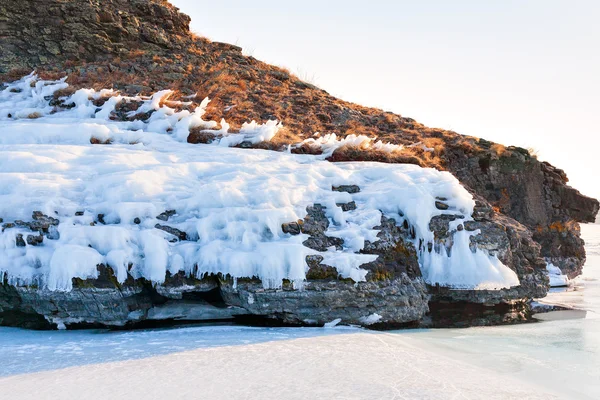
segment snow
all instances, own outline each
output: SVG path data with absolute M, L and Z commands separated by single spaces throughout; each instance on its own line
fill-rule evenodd
M 17 234 L 33 234 L 23 227 L 4 229 L 0 234 L 0 272 L 11 284 L 26 285 L 34 284 L 53 290 L 70 290 L 72 277 L 95 278 L 97 264 L 104 263 L 114 268 L 118 282 L 124 282 L 128 274 L 161 284 L 167 272 L 200 276 L 218 272 L 233 278 L 258 276 L 266 288 L 279 288 L 285 278 L 301 289 L 307 273 L 306 255 L 319 254 L 344 277 L 363 282 L 368 272 L 360 267 L 378 256 L 358 254 L 367 240 L 375 242 L 382 214 L 401 224 L 406 220 L 414 229 L 424 279 L 429 283 L 458 288 L 495 289 L 519 285 L 517 275 L 485 250 L 470 251 L 468 232 L 457 232 L 451 253 L 443 249 L 427 250 L 427 244 L 434 241 L 428 225 L 432 217 L 442 214 L 462 214 L 468 221 L 475 205 L 472 197 L 450 173 L 408 165 L 354 162 L 350 163 L 329 163 L 315 156 L 231 148 L 245 141 L 255 143 L 272 139 L 281 127 L 280 122 L 248 123 L 237 133 L 231 133 L 226 122 L 203 121 L 208 98 L 194 111 L 177 110 L 180 103 L 167 100 L 172 91 L 162 91 L 148 98 L 120 96 L 111 90 L 80 89 L 67 100 L 74 108 L 57 112 L 48 103 L 53 92 L 66 87 L 65 81 L 43 82 L 31 74 L 0 92 L 0 215 L 5 223 L 20 220 L 29 221 L 34 210 L 61 220 L 52 239 L 45 238 L 42 246 L 17 246 Z M 283 234 L 281 224 L 304 218 L 307 205 L 323 204 L 331 223 L 327 235 L 344 238 L 345 249 L 318 252 L 301 245 L 308 236 Z M 142 101 L 141 111 L 153 113 L 145 120 L 119 122 L 108 119 L 118 103 L 123 101 Z M 393 151 L 394 147 L 353 136 L 340 141 L 331 135 L 323 144 L 326 153 L 341 142 Z M 186 143 L 190 128 L 202 128 L 216 137 L 210 145 L 193 145 Z M 154 227 L 159 223 L 185 232 L 189 240 L 179 242 L 174 236 Z M 352 194 L 332 191 L 333 186 L 358 185 L 362 191 Z M 345 213 L 336 204 L 356 201 L 357 209 Z M 167 223 L 155 218 L 167 210 L 178 211 Z M 446 198 L 450 210 L 442 211 L 435 207 L 436 198 Z M 94 106 L 92 99 L 109 98 L 101 107 Z M 91 145 L 92 138 L 111 145 Z M 104 214 L 103 224 L 97 215 Z
M 265 141 L 270 141 L 282 127 L 282 124 L 275 121 L 268 121 L 266 124 L 262 125 L 257 124 L 255 120 L 250 123 L 244 123 L 238 134 L 230 134 L 226 132 L 223 132 L 223 137 L 219 140 L 219 145 L 231 147 L 236 146 L 244 142 L 255 144 Z M 220 125 L 227 127 L 229 126 L 222 121 Z
M 546 268 L 550 282 L 550 287 L 562 287 L 569 286 L 570 281 L 568 277 L 562 273 L 560 269 L 549 262 L 547 262 Z
M 417 142 L 406 147 L 411 148 L 421 148 L 423 151 L 428 152 L 434 152 L 435 150 L 434 148 L 428 147 L 423 143 L 421 142 Z
M 390 153 L 396 151 L 402 150 L 405 146 L 389 143 L 385 143 L 375 138 L 371 138 L 365 135 L 359 135 L 351 134 L 343 138 L 338 138 L 334 132 L 323 136 L 316 134 L 316 137 L 306 139 L 302 143 L 322 151 L 321 158 L 327 158 L 333 155 L 336 150 L 345 146 L 353 147 L 365 150 L 373 150 L 382 151 Z
M 376 313 L 374 313 L 365 317 L 360 318 L 360 322 L 363 324 L 368 326 L 371 325 L 378 323 L 382 318 L 382 316 Z

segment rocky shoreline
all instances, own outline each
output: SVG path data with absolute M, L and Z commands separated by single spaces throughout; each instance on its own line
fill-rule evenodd
M 366 244 L 363 253 L 379 255 L 376 261 L 360 266 L 368 271 L 366 283 L 341 278 L 335 268 L 322 263 L 323 257 L 307 256 L 307 280 L 300 290 L 287 281 L 280 289 L 265 289 L 259 278 L 233 279 L 228 276 L 212 275 L 199 279 L 191 278 L 182 273 L 172 276 L 168 274 L 164 284 L 155 284 L 143 278 L 135 279 L 130 275 L 123 284 L 118 282 L 112 269 L 105 265 L 98 266 L 99 278 L 92 280 L 73 279 L 73 289 L 69 291 L 55 291 L 33 286 L 27 287 L 10 285 L 6 280 L 0 287 L 0 325 L 40 329 L 72 329 L 97 327 L 122 328 L 169 325 L 174 323 L 233 322 L 254 325 L 295 326 L 321 326 L 337 319 L 344 324 L 359 325 L 376 329 L 395 329 L 401 327 L 454 327 L 522 322 L 532 319 L 529 299 L 544 297 L 548 287 L 544 261 L 539 257 L 539 247 L 532 240 L 527 230 L 515 221 L 497 216 L 486 203 L 478 201 L 474 214 L 477 218 L 465 224 L 464 229 L 481 232 L 472 239 L 473 246 L 495 251 L 503 262 L 517 273 L 521 282 L 520 286 L 502 290 L 459 290 L 427 285 L 421 276 L 412 228 L 384 217 L 378 227 L 378 241 Z M 295 230 L 310 235 L 303 245 L 317 249 L 343 244 L 343 240 L 324 235 L 330 223 L 323 206 L 308 206 L 305 220 L 282 226 L 283 230 Z M 59 221 L 35 211 L 32 222 L 4 223 L 3 230 L 23 225 L 43 238 L 55 234 L 52 229 Z M 452 232 L 448 225 L 455 217 L 445 216 L 432 219 L 430 226 L 435 235 L 435 246 L 451 246 Z
M 172 105 L 179 113 L 199 108 L 205 95 L 214 99 L 204 110 L 215 122 L 225 115 L 233 132 L 241 132 L 242 122 L 278 119 L 286 126 L 273 139 L 257 141 L 239 140 L 240 151 L 270 150 L 323 156 L 323 150 L 312 145 L 304 138 L 316 132 L 337 132 L 340 139 L 372 136 L 399 150 L 392 152 L 342 145 L 327 158 L 330 162 L 361 161 L 414 164 L 451 172 L 476 201 L 472 216 L 452 211 L 445 198 L 436 198 L 434 207 L 445 212 L 432 218 L 427 225 L 435 237 L 431 243 L 418 242 L 413 225 L 383 215 L 376 227 L 378 241 L 366 241 L 360 253 L 377 259 L 360 266 L 366 273 L 365 282 L 345 278 L 320 256 L 306 256 L 307 276 L 301 288 L 286 280 L 278 288 L 267 288 L 256 275 L 241 279 L 221 274 L 167 274 L 164 284 L 133 276 L 128 270 L 126 279 L 120 282 L 111 266 L 98 264 L 98 279 L 73 279 L 71 291 L 50 290 L 42 284 L 19 285 L 0 275 L 0 325 L 40 329 L 95 327 L 132 328 L 146 324 L 162 324 L 224 321 L 251 324 L 320 326 L 340 318 L 343 323 L 379 329 L 416 326 L 435 327 L 481 325 L 527 321 L 531 319 L 531 299 L 544 297 L 549 288 L 545 262 L 550 262 L 571 279 L 581 274 L 586 257 L 578 223 L 594 222 L 600 204 L 569 186 L 565 172 L 537 159 L 524 149 L 505 146 L 443 130 L 428 128 L 411 119 L 339 100 L 280 69 L 243 55 L 238 47 L 196 37 L 189 31 L 189 18 L 164 0 L 70 2 L 31 0 L 8 6 L 0 4 L 0 82 L 13 80 L 35 68 L 42 77 L 66 78 L 65 88 L 46 97 L 53 115 L 76 106 L 66 102 L 76 90 L 110 82 L 120 94 L 138 95 L 171 88 L 177 90 L 173 98 L 157 98 L 157 106 Z M 421 257 L 431 253 L 451 253 L 456 237 L 468 231 L 471 252 L 481 251 L 497 259 L 518 277 L 519 285 L 501 289 L 471 289 L 429 286 L 423 278 Z M 324 204 L 308 205 L 304 219 L 283 223 L 280 230 L 288 236 L 307 235 L 304 246 L 316 252 L 345 248 L 344 240 L 325 233 L 333 222 Z M 57 240 L 58 218 L 30 208 L 31 220 L 0 220 L 3 232 L 17 232 L 10 246 L 18 251 Z M 109 114 L 110 121 L 150 123 L 155 109 L 142 109 L 143 100 L 115 100 L 116 94 L 93 99 L 93 110 L 100 110 L 112 101 L 118 104 Z M 197 239 L 168 221 L 178 210 L 171 208 L 151 217 L 155 229 L 165 233 L 175 243 Z M 200 126 L 189 131 L 187 142 L 201 146 L 216 138 Z M 357 209 L 355 201 L 330 205 L 343 214 Z M 356 185 L 332 187 L 332 191 L 353 195 L 362 189 Z M 11 111 L 0 115 L 0 121 L 14 122 L 20 118 Z M 91 226 L 109 225 L 102 214 L 95 214 Z M 111 140 L 89 139 L 92 146 L 111 146 Z M 23 120 L 34 120 L 43 116 L 31 111 Z M 14 88 L 0 86 L 0 93 L 13 94 Z M 224 120 L 210 127 L 225 127 Z

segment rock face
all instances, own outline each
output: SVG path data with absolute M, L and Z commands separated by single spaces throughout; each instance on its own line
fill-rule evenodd
M 111 268 L 103 265 L 98 266 L 99 278 L 91 280 L 73 279 L 73 289 L 67 293 L 35 287 L 10 286 L 7 281 L 0 285 L 0 325 L 17 326 L 36 329 L 104 327 L 135 327 L 158 323 L 236 321 L 243 323 L 318 326 L 339 318 L 345 323 L 380 328 L 411 326 L 458 326 L 496 323 L 527 319 L 527 299 L 545 296 L 548 286 L 544 260 L 540 258 L 539 247 L 531 238 L 529 231 L 516 221 L 495 213 L 486 201 L 478 200 L 472 219 L 452 229 L 449 223 L 465 216 L 443 215 L 432 219 L 430 226 L 435 235 L 435 246 L 451 247 L 454 235 L 461 230 L 478 231 L 471 239 L 473 249 L 483 249 L 497 257 L 518 275 L 522 285 L 502 290 L 457 290 L 428 286 L 423 280 L 414 243 L 414 229 L 407 224 L 399 225 L 395 220 L 383 217 L 379 226 L 378 241 L 366 243 L 362 253 L 378 255 L 376 260 L 360 267 L 368 271 L 367 281 L 356 283 L 349 279 L 342 279 L 335 268 L 324 264 L 321 256 L 307 256 L 308 271 L 307 280 L 300 290 L 287 281 L 281 289 L 265 289 L 261 281 L 254 278 L 232 280 L 229 276 L 209 275 L 200 280 L 187 277 L 181 273 L 174 276 L 168 275 L 164 284 L 156 285 L 143 279 L 134 280 L 131 275 L 123 285 L 118 283 Z M 308 207 L 306 218 L 294 223 L 299 231 L 310 236 L 303 245 L 316 249 L 344 244 L 324 235 L 330 223 L 323 206 L 316 204 Z M 51 234 L 50 228 L 56 220 L 36 212 L 33 222 L 21 222 L 42 237 Z M 468 315 L 462 315 L 465 309 L 472 310 Z
M 0 58 L 0 73 L 15 68 L 23 68 L 32 69 L 44 64 L 74 60 L 90 61 L 127 52 L 132 48 L 142 50 L 146 47 L 161 47 L 175 50 L 181 47 L 183 38 L 189 35 L 189 17 L 180 13 L 166 1 L 124 0 L 78 1 L 56 1 L 38 0 L 18 2 L 4 0 L 0 2 L 0 47 L 2 51 Z
M 500 156 L 491 151 L 485 151 L 486 144 L 481 151 L 469 154 L 459 149 L 454 149 L 448 156 L 448 167 L 462 183 L 497 207 L 498 211 L 519 221 L 533 232 L 533 239 L 541 245 L 543 257 L 556 265 L 571 278 L 580 275 L 586 259 L 583 239 L 580 238 L 579 222 L 587 223 L 594 222 L 599 208 L 598 201 L 582 195 L 576 190 L 567 185 L 568 180 L 565 173 L 545 162 L 540 162 L 531 156 L 527 150 L 517 148 Z
M 306 259 L 310 268 L 303 292 L 285 284 L 282 290 L 266 290 L 254 279 L 236 282 L 224 276 L 211 276 L 199 281 L 179 276 L 171 277 L 161 287 L 142 280 L 116 284 L 109 267 L 99 266 L 102 273 L 98 280 L 75 282 L 75 289 L 68 293 L 50 292 L 32 287 L 12 287 L 5 282 L 0 285 L 0 324 L 42 328 L 61 326 L 129 326 L 150 321 L 268 320 L 289 324 L 320 324 L 342 316 L 344 322 L 375 326 L 414 324 L 437 326 L 499 322 L 526 317 L 526 299 L 545 295 L 548 283 L 543 271 L 546 258 L 572 278 L 580 274 L 586 258 L 578 223 L 594 221 L 599 210 L 599 201 L 586 197 L 567 185 L 566 173 L 531 156 L 527 150 L 500 145 L 448 131 L 427 128 L 412 119 L 344 102 L 280 69 L 243 55 L 239 47 L 198 38 L 189 32 L 190 19 L 164 0 L 25 0 L 20 2 L 0 0 L 0 81 L 19 77 L 33 69 L 53 77 L 68 75 L 72 87 L 100 87 L 109 82 L 116 89 L 128 94 L 147 93 L 172 87 L 187 95 L 209 96 L 213 100 L 207 109 L 209 118 L 217 120 L 223 115 L 235 130 L 249 120 L 280 119 L 287 129 L 270 143 L 256 146 L 279 151 L 317 132 L 336 132 L 341 137 L 353 134 L 375 135 L 385 141 L 406 146 L 405 151 L 394 156 L 358 150 L 333 153 L 329 161 L 361 161 L 408 162 L 450 171 L 473 193 L 478 202 L 472 221 L 458 226 L 457 230 L 482 231 L 472 238 L 472 245 L 494 254 L 518 275 L 521 286 L 497 291 L 454 290 L 427 286 L 422 278 L 410 226 L 397 226 L 394 220 L 382 219 L 378 242 L 366 243 L 364 253 L 380 255 L 377 260 L 362 267 L 370 271 L 365 282 L 357 284 L 339 279 L 337 271 L 317 258 Z M 321 205 L 313 205 L 303 221 L 291 221 L 281 228 L 288 234 L 309 234 L 305 246 L 315 249 L 342 246 L 338 239 L 324 235 L 328 222 Z M 28 222 L 18 221 L 33 233 L 16 239 L 23 246 L 36 246 L 55 233 L 52 218 L 37 214 Z M 453 239 L 450 215 L 430 222 L 437 246 L 449 246 Z M 185 240 L 184 234 L 166 225 L 170 215 L 165 214 L 158 228 L 173 234 L 174 240 Z M 359 187 L 347 186 L 333 189 L 355 193 Z M 350 203 L 339 206 L 346 212 L 356 206 Z M 297 152 L 310 151 L 299 146 Z
M 169 322 L 184 321 L 189 322 L 235 320 L 253 323 L 269 321 L 279 324 L 300 325 L 320 325 L 340 317 L 347 323 L 364 325 L 418 323 L 428 311 L 428 295 L 426 286 L 420 276 L 414 246 L 409 242 L 408 231 L 397 227 L 394 221 L 384 219 L 380 234 L 381 240 L 364 249 L 372 254 L 385 254 L 380 258 L 391 262 L 377 261 L 365 267 L 371 271 L 368 282 L 355 283 L 350 280 L 341 280 L 335 268 L 320 264 L 322 256 L 307 256 L 310 268 L 305 286 L 300 290 L 287 283 L 280 289 L 266 290 L 258 279 L 233 280 L 228 277 L 212 275 L 200 280 L 188 278 L 182 275 L 168 276 L 164 285 L 155 285 L 143 279 L 129 279 L 122 285 L 118 283 L 111 268 L 101 265 L 99 278 L 94 280 L 73 279 L 74 289 L 66 293 L 31 287 L 13 287 L 6 282 L 0 285 L 0 324 L 39 329 L 58 327 L 130 327 L 154 321 Z M 306 219 L 301 224 L 303 232 L 311 236 L 304 244 L 309 247 L 320 248 L 333 239 L 323 235 L 330 223 L 321 205 L 308 206 Z M 35 221 L 24 225 L 35 231 Z M 398 251 L 403 257 L 395 257 Z

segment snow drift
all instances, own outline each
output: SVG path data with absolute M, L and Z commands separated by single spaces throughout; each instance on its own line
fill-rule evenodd
M 80 90 L 64 101 L 72 108 L 59 111 L 49 103 L 56 91 L 68 87 L 65 81 L 42 81 L 32 74 L 0 91 L 0 217 L 7 223 L 30 219 L 34 210 L 60 220 L 53 234 L 40 245 L 19 245 L 19 236 L 31 235 L 31 231 L 19 225 L 5 227 L 0 234 L 0 275 L 15 285 L 36 285 L 52 290 L 72 290 L 72 278 L 97 278 L 97 264 L 110 265 L 120 283 L 129 275 L 161 284 L 167 272 L 198 276 L 215 273 L 237 277 L 259 277 L 267 288 L 279 287 L 286 278 L 300 289 L 307 273 L 306 255 L 322 254 L 325 264 L 334 266 L 343 277 L 363 282 L 368 272 L 359 267 L 378 256 L 359 254 L 366 240 L 375 241 L 382 214 L 414 227 L 422 274 L 428 283 L 467 289 L 500 289 L 519 285 L 518 276 L 495 256 L 469 246 L 469 236 L 478 232 L 457 232 L 452 250 L 427 248 L 434 238 L 428 226 L 432 217 L 443 214 L 462 215 L 453 226 L 470 219 L 474 205 L 472 197 L 450 173 L 415 166 L 357 162 L 332 164 L 317 157 L 228 147 L 245 142 L 255 143 L 273 139 L 281 125 L 276 121 L 246 124 L 240 132 L 231 133 L 225 120 L 219 124 L 202 119 L 207 100 L 194 111 L 173 109 L 163 101 L 170 91 L 159 92 L 150 98 L 129 98 L 110 91 Z M 302 245 L 306 235 L 293 236 L 282 232 L 282 223 L 304 218 L 307 205 L 325 205 L 331 224 L 326 234 L 344 239 L 344 250 L 314 251 Z M 129 115 L 151 114 L 145 118 L 122 122 L 109 119 L 120 102 L 142 101 L 143 105 Z M 185 142 L 191 128 L 202 128 L 216 137 L 212 144 L 192 145 Z M 332 186 L 358 185 L 360 193 L 332 192 Z M 156 227 L 164 223 L 185 235 L 185 240 Z M 346 212 L 336 205 L 355 201 L 357 209 Z M 168 210 L 176 210 L 166 223 L 157 217 Z M 441 211 L 434 204 L 440 198 L 450 207 Z M 391 150 L 380 142 L 373 145 Z M 99 107 L 94 100 L 105 99 Z

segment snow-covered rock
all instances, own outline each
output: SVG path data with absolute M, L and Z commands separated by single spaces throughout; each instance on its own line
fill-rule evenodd
M 370 324 L 418 319 L 426 310 L 424 284 L 471 291 L 515 290 L 521 284 L 508 242 L 489 246 L 483 234 L 489 222 L 474 220 L 475 199 L 450 173 L 408 165 L 352 162 L 331 164 L 318 157 L 229 147 L 273 139 L 281 125 L 274 120 L 262 125 L 252 121 L 239 132 L 230 132 L 225 120 L 220 124 L 202 119 L 208 99 L 195 110 L 187 110 L 189 104 L 163 101 L 172 93 L 168 89 L 148 98 L 120 96 L 112 91 L 79 90 L 69 97 L 52 102 L 55 91 L 67 88 L 64 80 L 49 82 L 30 75 L 0 91 L 0 217 L 5 221 L 0 236 L 0 277 L 11 287 L 66 293 L 74 291 L 74 282 L 98 280 L 105 273 L 117 287 L 141 280 L 155 286 L 170 286 L 169 277 L 199 280 L 212 276 L 222 276 L 221 294 L 230 304 L 258 315 L 269 315 L 273 304 L 286 301 L 287 296 L 297 296 L 298 303 L 320 285 L 307 287 L 311 258 L 320 266 L 333 269 L 340 278 L 368 285 L 354 289 L 349 286 L 336 289 L 346 300 L 362 290 L 379 292 L 381 308 L 385 293 L 392 298 L 389 281 L 413 289 L 399 295 L 398 304 L 415 298 L 414 312 L 385 314 L 373 306 L 369 316 L 345 316 L 344 321 Z M 388 250 L 368 253 L 368 247 L 381 242 L 382 221 L 393 221 L 391 229 L 404 229 L 393 245 L 401 244 L 418 265 L 410 274 L 380 270 Z M 193 145 L 186 142 L 191 129 L 202 129 L 216 138 L 211 145 Z M 323 211 L 323 224 L 309 229 L 314 220 L 306 212 L 313 205 Z M 120 319 L 119 324 L 147 318 L 144 312 Z M 443 235 L 431 224 L 440 217 L 446 221 Z M 138 106 L 124 115 L 116 108 L 130 102 Z M 318 321 L 328 321 L 329 313 L 316 311 L 311 305 Z M 301 221 L 296 232 L 283 229 L 291 221 Z M 332 190 L 344 186 L 359 187 L 358 191 Z M 263 293 L 251 282 L 256 278 Z M 300 321 L 311 318 L 301 312 Z M 251 279 L 240 286 L 239 279 Z

